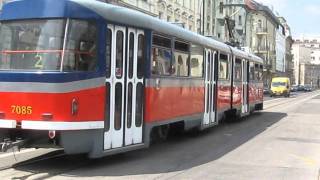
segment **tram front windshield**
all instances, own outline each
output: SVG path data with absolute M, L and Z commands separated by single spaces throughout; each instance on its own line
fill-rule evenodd
M 80 20 L 49 19 L 51 20 L 33 20 L 11 21 L 5 21 L 1 22 L 0 39 L 0 70 L 13 71 L 93 71 L 96 67 L 96 44 L 97 38 L 96 25 L 92 22 Z

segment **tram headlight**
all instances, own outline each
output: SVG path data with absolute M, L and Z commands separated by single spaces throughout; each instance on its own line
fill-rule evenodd
M 72 100 L 72 104 L 71 111 L 72 115 L 76 115 L 78 113 L 79 105 L 78 101 L 75 99 Z

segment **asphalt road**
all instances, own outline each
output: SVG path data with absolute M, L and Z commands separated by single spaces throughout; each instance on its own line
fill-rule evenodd
M 287 97 L 280 96 L 274 97 L 270 97 L 270 95 L 269 94 L 265 94 L 264 96 L 264 100 L 266 101 L 274 99 L 282 98 L 286 98 Z M 290 97 L 296 97 L 300 95 L 302 95 L 306 93 L 311 93 L 309 92 L 299 91 L 297 92 L 291 92 Z
M 223 123 L 216 127 L 198 134 L 190 133 L 172 136 L 167 141 L 154 144 L 150 148 L 95 160 L 89 160 L 82 156 L 69 156 L 52 159 L 33 164 L 0 171 L 0 179 L 73 179 L 77 178 L 88 179 L 202 179 L 260 179 L 282 179 L 299 179 L 303 180 L 318 179 L 320 162 L 320 92 L 312 92 L 286 98 L 279 98 L 266 101 L 264 111 L 255 114 L 238 122 L 230 123 Z M 10 161 L 4 158 L 0 157 L 0 163 Z

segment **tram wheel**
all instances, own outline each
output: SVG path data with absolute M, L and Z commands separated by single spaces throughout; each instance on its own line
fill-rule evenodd
M 159 126 L 157 129 L 157 132 L 159 140 L 162 140 L 163 141 L 167 139 L 169 134 L 170 126 L 168 125 L 161 125 L 163 126 Z
M 151 140 L 151 144 L 153 144 L 159 142 L 164 141 L 168 138 L 169 134 L 169 132 L 170 126 L 168 125 L 161 125 L 163 126 L 154 127 L 150 135 Z

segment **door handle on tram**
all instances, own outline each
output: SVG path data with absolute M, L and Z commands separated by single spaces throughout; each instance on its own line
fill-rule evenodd
M 160 79 L 156 79 L 156 90 L 160 90 Z

